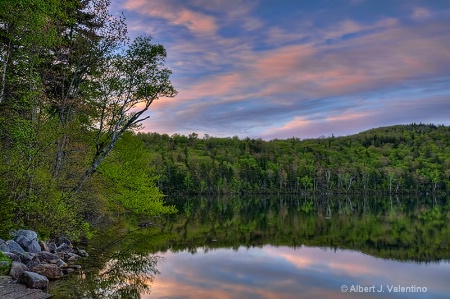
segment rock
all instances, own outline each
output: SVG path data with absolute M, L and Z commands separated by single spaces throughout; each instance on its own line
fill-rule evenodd
M 36 242 L 38 237 L 37 233 L 31 230 L 25 230 L 21 229 L 17 231 L 16 235 L 19 236 L 23 236 L 29 239 L 30 240 L 36 240 Z
M 25 251 L 29 252 L 36 253 L 41 251 L 41 248 L 37 240 L 37 235 L 35 232 L 31 231 L 20 230 L 19 229 L 19 234 L 14 239 Z M 36 237 L 32 239 L 28 237 Z M 22 235 L 20 232 L 24 232 Z M 32 232 L 33 233 L 28 233 L 28 232 Z
M 42 251 L 50 252 L 50 250 L 46 242 L 42 241 L 40 241 L 38 242 L 41 248 L 41 252 Z
M 19 262 L 21 261 L 20 256 L 15 253 L 11 252 L 4 252 L 3 254 L 8 257 L 13 261 Z
M 62 246 L 60 245 L 65 244 L 71 248 L 73 248 L 72 242 L 67 238 L 65 237 L 59 237 L 56 243 L 58 247 L 59 246 Z
M 63 276 L 63 272 L 62 271 L 58 266 L 54 264 L 43 263 L 33 267 L 32 271 L 37 273 L 43 275 L 49 279 L 57 279 Z
M 0 245 L 0 250 L 4 251 L 5 252 L 11 252 L 16 251 L 20 253 L 25 253 L 24 249 L 16 242 L 13 240 L 9 240 Z
M 37 257 L 33 257 L 33 259 L 25 263 L 25 264 L 31 272 L 32 271 L 33 271 L 32 269 L 36 266 L 40 264 L 41 263 L 39 259 Z
M 73 248 L 66 244 L 67 243 L 62 243 L 61 245 L 56 248 L 55 252 L 64 253 L 70 253 L 74 252 Z
M 78 255 L 77 254 L 69 253 L 70 257 L 66 260 L 69 262 L 74 262 L 80 259 L 81 257 Z
M 63 269 L 62 270 L 63 274 L 66 275 L 71 273 L 75 271 L 73 268 L 65 268 Z
M 57 246 L 55 242 L 49 242 L 47 245 L 49 250 L 48 251 L 52 253 L 55 253 L 56 251 Z
M 78 270 L 82 268 L 82 266 L 80 265 L 72 265 L 69 267 L 75 270 Z
M 9 273 L 9 277 L 10 275 L 13 279 L 18 280 L 24 271 L 28 271 L 28 270 L 27 266 L 22 263 L 14 261 L 13 260 Z
M 89 255 L 86 251 L 82 249 L 78 249 L 77 252 L 79 256 L 84 257 L 88 257 Z
M 12 251 L 12 253 L 16 255 L 20 258 L 20 262 L 24 263 L 24 264 L 32 260 L 34 256 L 32 253 L 25 252 L 21 253 L 16 251 Z
M 68 264 L 63 261 L 64 260 L 59 259 L 56 264 L 58 267 L 63 268 L 67 268 L 68 266 Z
M 36 254 L 36 256 L 40 262 L 45 263 L 55 264 L 60 260 L 62 260 L 59 257 L 52 253 L 46 251 L 42 251 Z
M 19 280 L 20 283 L 25 284 L 28 288 L 39 289 L 47 289 L 49 282 L 49 280 L 44 276 L 37 273 L 28 271 L 24 271 L 20 277 Z

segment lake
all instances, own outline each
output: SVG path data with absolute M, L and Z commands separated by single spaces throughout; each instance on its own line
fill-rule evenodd
M 177 206 L 179 213 L 170 217 L 145 219 L 121 219 L 118 225 L 98 234 L 88 248 L 92 256 L 84 261 L 83 270 L 51 284 L 50 292 L 57 298 L 448 298 L 450 294 L 450 229 L 448 225 L 450 216 L 449 198 L 417 197 L 339 197 L 333 196 L 309 198 L 293 196 L 273 196 L 261 195 L 248 197 L 191 197 L 168 201 Z M 137 224 L 143 221 L 155 223 L 151 226 L 139 229 Z

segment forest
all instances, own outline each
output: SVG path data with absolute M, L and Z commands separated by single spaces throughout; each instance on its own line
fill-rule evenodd
M 142 123 L 153 102 L 162 98 L 176 97 L 177 92 L 169 79 L 172 73 L 165 65 L 166 51 L 162 45 L 154 44 L 149 36 L 128 37 L 126 19 L 108 14 L 109 0 L 13 0 L 0 2 L 0 221 L 0 238 L 7 238 L 10 230 L 18 227 L 37 230 L 42 238 L 64 234 L 72 238 L 91 237 L 94 226 L 109 220 L 114 213 L 157 215 L 171 214 L 177 211 L 174 206 L 165 204 L 165 195 L 266 193 L 327 194 L 339 193 L 390 194 L 398 193 L 443 194 L 450 189 L 450 127 L 421 124 L 402 125 L 375 129 L 350 136 L 301 140 L 297 138 L 266 141 L 259 139 L 220 138 L 193 133 L 188 136 L 142 132 Z
M 89 237 L 92 233 L 91 226 L 106 218 L 113 211 L 126 211 L 132 213 L 157 214 L 174 213 L 175 208 L 164 205 L 163 195 L 156 187 L 148 170 L 149 154 L 136 144 L 140 142 L 129 137 L 128 132 L 139 128 L 150 105 L 161 97 L 174 97 L 177 93 L 170 80 L 171 70 L 164 66 L 166 51 L 162 45 L 154 44 L 150 36 L 139 36 L 131 40 L 128 36 L 125 18 L 112 16 L 108 11 L 110 0 L 13 0 L 0 2 L 0 198 L 0 237 L 6 238 L 11 229 L 19 227 L 36 230 L 44 238 L 64 234 L 72 238 Z
M 450 190 L 450 126 L 421 124 L 399 125 L 372 129 L 355 135 L 301 140 L 294 137 L 284 140 L 265 141 L 260 139 L 218 138 L 206 135 L 200 139 L 194 132 L 188 136 L 151 133 L 139 133 L 135 135 L 144 142 L 147 150 L 152 153 L 151 166 L 157 180 L 157 186 L 166 194 L 222 194 L 233 193 L 250 194 L 254 193 L 343 194 L 443 194 Z

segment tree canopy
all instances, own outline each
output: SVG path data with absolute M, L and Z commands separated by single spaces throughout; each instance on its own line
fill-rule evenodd
M 107 182 L 116 179 L 122 169 L 112 167 L 113 163 L 127 163 L 128 155 L 121 153 L 130 149 L 119 148 L 115 154 L 123 157 L 123 161 L 113 161 L 98 174 L 94 175 L 125 132 L 138 128 L 152 102 L 162 97 L 172 97 L 177 94 L 170 81 L 171 71 L 164 66 L 166 51 L 162 45 L 154 44 L 149 36 L 141 36 L 129 41 L 125 19 L 112 16 L 108 11 L 110 0 L 70 0 L 66 1 L 16 0 L 0 2 L 0 172 L 2 179 L 0 185 L 1 212 L 2 234 L 13 226 L 21 225 L 36 229 L 45 234 L 64 234 L 80 235 L 88 226 L 86 220 L 100 216 L 105 206 L 110 206 L 110 201 L 121 204 L 125 210 L 137 212 L 124 197 L 119 202 L 115 196 L 105 197 L 101 192 Z M 149 183 L 137 183 L 133 187 L 126 184 L 114 186 L 117 193 L 122 187 L 129 193 L 136 192 L 140 197 L 132 195 L 126 198 L 145 202 L 147 213 L 173 213 L 174 209 L 163 207 L 161 194 L 153 183 L 147 166 L 148 156 L 136 156 L 130 160 L 129 167 L 134 167 L 137 171 L 120 174 L 127 176 L 127 180 L 142 181 L 145 176 Z

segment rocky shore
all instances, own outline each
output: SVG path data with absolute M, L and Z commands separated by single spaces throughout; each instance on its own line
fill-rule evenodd
M 59 238 L 58 240 L 50 242 L 39 241 L 37 233 L 31 230 L 18 230 L 11 233 L 13 239 L 5 240 L 0 239 L 0 256 L 7 257 L 0 260 L 0 267 L 1 275 L 7 274 L 15 281 L 31 289 L 37 289 L 46 290 L 50 280 L 55 280 L 80 268 L 76 263 L 80 258 L 88 256 L 87 252 L 82 249 L 74 248 L 71 241 L 66 238 Z

